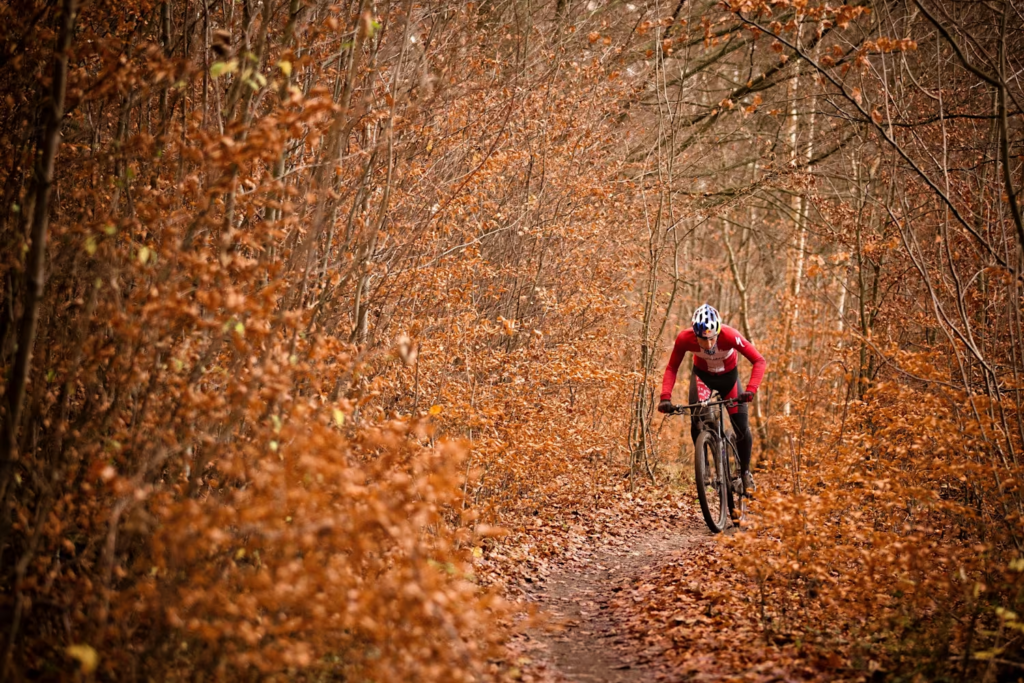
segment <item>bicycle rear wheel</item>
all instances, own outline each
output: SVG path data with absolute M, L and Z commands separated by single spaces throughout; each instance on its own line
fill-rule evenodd
M 699 502 L 706 524 L 713 533 L 719 533 L 727 527 L 729 515 L 725 493 L 728 489 L 728 482 L 723 476 L 721 459 L 717 437 L 709 431 L 702 431 L 698 436 L 695 446 L 695 480 Z

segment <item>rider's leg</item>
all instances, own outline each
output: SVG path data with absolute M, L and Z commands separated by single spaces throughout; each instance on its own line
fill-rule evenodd
M 742 473 L 749 472 L 750 466 L 752 446 L 752 434 L 749 426 L 748 409 L 748 404 L 742 403 L 728 410 L 736 439 L 736 444 Z M 735 398 L 740 393 L 740 386 L 737 378 L 736 384 L 729 393 L 727 398 Z
M 751 458 L 752 444 L 752 435 L 749 425 L 748 415 L 746 411 L 738 412 L 729 415 L 736 435 L 736 442 L 738 454 L 740 461 L 741 470 L 745 472 L 749 471 Z

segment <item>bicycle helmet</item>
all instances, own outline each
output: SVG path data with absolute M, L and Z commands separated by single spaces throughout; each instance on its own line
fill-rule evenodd
M 694 333 L 699 337 L 706 338 L 717 336 L 721 330 L 721 319 L 716 309 L 705 303 L 694 312 L 692 319 Z

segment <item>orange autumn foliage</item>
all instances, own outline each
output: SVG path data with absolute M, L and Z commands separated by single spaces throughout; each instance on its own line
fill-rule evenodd
M 698 304 L 711 302 L 770 358 L 770 372 L 751 407 L 761 488 L 750 530 L 652 569 L 637 596 L 614 606 L 637 642 L 660 646 L 673 672 L 714 676 L 989 678 L 1008 676 L 1020 663 L 1022 383 L 1020 163 L 1019 13 L 934 1 L 908 12 L 880 3 L 836 6 L 818 2 L 603 3 L 231 2 L 16 2 L 0 7 L 0 241 L 0 365 L 4 386 L 0 448 L 0 678 L 52 677 L 274 679 L 477 680 L 522 674 L 503 647 L 519 615 L 517 584 L 604 534 L 621 538 L 668 501 L 692 494 L 687 426 L 655 415 L 654 398 L 669 343 Z
M 564 89 L 544 71 L 523 71 L 521 86 L 493 89 L 518 73 L 515 59 L 494 70 L 491 49 L 514 50 L 487 16 L 461 4 L 436 16 L 411 3 L 233 4 L 198 9 L 186 2 L 121 6 L 70 2 L 37 15 L 29 3 L 5 14 L 5 45 L 17 45 L 16 68 L 3 71 L 5 192 L 4 329 L 5 422 L 14 435 L 0 459 L 3 612 L 9 620 L 0 678 L 48 670 L 181 680 L 200 670 L 221 678 L 327 676 L 381 680 L 474 680 L 490 674 L 513 609 L 474 573 L 475 555 L 527 499 L 562 495 L 561 482 L 584 490 L 575 461 L 581 451 L 605 462 L 613 458 L 617 370 L 605 366 L 612 322 L 623 307 L 613 289 L 625 271 L 606 246 L 614 242 L 615 168 L 601 169 L 601 112 L 579 106 L 611 90 L 598 69 L 573 69 L 574 89 Z M 51 112 L 32 94 L 53 86 L 66 96 L 56 135 L 28 124 L 33 112 Z M 33 159 L 54 143 L 54 193 L 41 195 Z M 32 245 L 45 249 L 45 296 L 34 301 Z M 51 25 L 67 27 L 68 49 L 55 48 Z M 33 315 L 39 320 L 28 345 L 15 341 Z M 601 273 L 582 287 L 574 273 Z M 540 463 L 551 476 L 539 480 L 531 470 Z M 38 208 L 48 221 L 24 223 Z

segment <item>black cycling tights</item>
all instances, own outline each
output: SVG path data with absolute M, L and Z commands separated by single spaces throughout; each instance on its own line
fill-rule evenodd
M 688 403 L 694 403 L 698 401 L 698 396 L 696 380 L 698 375 L 704 384 L 724 397 L 736 397 L 740 391 L 738 370 L 734 369 L 726 373 L 714 374 L 694 368 L 690 378 Z M 749 425 L 748 412 L 748 404 L 740 403 L 734 413 L 730 413 L 730 418 L 736 437 L 736 443 L 741 467 L 744 471 L 749 470 L 751 457 L 752 441 L 752 436 Z M 691 436 L 694 444 L 699 434 L 699 424 L 700 420 L 698 416 L 691 416 Z

